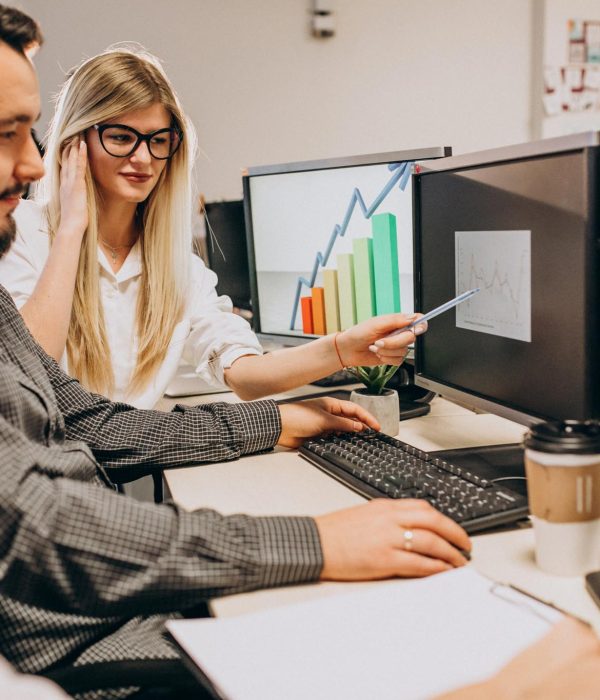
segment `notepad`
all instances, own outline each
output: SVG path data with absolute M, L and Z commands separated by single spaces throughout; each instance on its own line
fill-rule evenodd
M 228 700 L 363 700 L 373 698 L 380 700 L 421 700 L 489 677 L 521 651 L 542 637 L 562 616 L 560 612 L 506 586 L 500 585 L 479 574 L 470 566 L 424 579 L 378 583 L 363 590 L 231 618 L 171 621 L 167 624 L 169 631 L 188 657 L 212 682 L 222 697 Z

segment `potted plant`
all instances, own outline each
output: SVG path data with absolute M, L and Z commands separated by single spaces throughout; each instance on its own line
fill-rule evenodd
M 364 366 L 347 368 L 355 377 L 365 385 L 364 389 L 352 390 L 350 400 L 363 407 L 376 417 L 381 425 L 381 432 L 394 436 L 398 434 L 400 417 L 398 392 L 394 390 L 385 388 L 386 384 L 400 367 L 395 365 L 381 365 L 372 367 Z

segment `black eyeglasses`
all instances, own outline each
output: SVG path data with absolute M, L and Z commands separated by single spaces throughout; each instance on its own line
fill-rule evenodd
M 117 124 L 107 124 L 97 125 L 92 126 L 98 133 L 101 144 L 106 152 L 115 157 L 126 157 L 132 155 L 143 141 L 147 144 L 150 154 L 156 159 L 162 160 L 171 158 L 179 147 L 183 138 L 183 134 L 180 129 L 173 127 L 161 129 L 147 134 L 143 134 L 129 126 Z

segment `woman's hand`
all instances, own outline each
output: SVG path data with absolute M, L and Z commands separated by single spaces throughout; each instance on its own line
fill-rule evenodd
M 421 314 L 408 315 L 399 313 L 379 316 L 364 321 L 340 333 L 336 338 L 337 346 L 341 360 L 345 366 L 372 366 L 384 364 L 395 365 L 400 365 L 405 358 L 410 344 L 414 342 L 415 336 L 427 331 L 427 322 L 419 324 L 409 331 L 399 333 L 388 338 L 391 333 L 408 325 L 423 315 Z
M 88 204 L 85 178 L 87 167 L 87 150 L 85 140 L 78 135 L 64 150 L 61 164 L 60 181 L 60 196 L 61 218 L 57 235 L 78 237 L 80 241 L 88 225 Z
M 591 700 L 599 697 L 600 679 L 600 644 L 598 638 L 592 630 L 576 620 L 567 617 L 553 627 L 547 635 L 514 658 L 494 676 L 486 681 L 462 688 L 437 697 L 437 700 L 510 700 L 541 700 Z
M 424 501 L 408 499 L 404 500 L 379 499 L 360 506 L 343 510 L 315 518 L 320 536 L 324 562 L 320 579 L 329 580 L 364 580 L 394 577 L 419 577 L 445 571 L 466 564 L 466 559 L 460 551 L 470 551 L 471 545 L 468 536 L 460 526 Z
M 281 405 L 279 409 L 281 414 L 282 430 L 278 444 L 287 447 L 298 447 L 304 439 L 328 432 L 356 432 L 368 428 L 379 430 L 381 426 L 374 417 L 363 408 L 349 401 L 343 401 L 329 397 L 296 402 Z

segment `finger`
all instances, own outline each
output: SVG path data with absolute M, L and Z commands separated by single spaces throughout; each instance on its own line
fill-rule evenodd
M 411 314 L 409 315 L 402 313 L 380 315 L 373 319 L 373 331 L 376 335 L 385 336 L 394 331 L 402 328 L 417 320 L 420 314 Z
M 376 418 L 364 408 L 353 402 L 334 399 L 328 397 L 326 401 L 325 410 L 334 415 L 342 417 L 354 419 L 375 430 L 379 430 L 380 425 Z
M 70 142 L 68 146 L 64 150 L 61 165 L 61 176 L 63 182 L 71 182 L 73 173 L 76 167 L 78 151 L 78 142 L 77 137 Z
M 400 548 L 406 551 L 410 551 L 419 554 L 443 561 L 454 567 L 464 566 L 468 561 L 457 548 L 438 535 L 430 531 L 416 528 L 412 529 L 401 528 Z
M 377 347 L 375 354 L 377 358 L 381 364 L 398 365 L 402 364 L 406 358 L 408 353 L 408 349 L 404 349 L 399 352 L 395 352 L 391 353 L 386 350 L 385 352 L 381 351 Z
M 76 164 L 77 176 L 80 178 L 84 176 L 87 168 L 87 145 L 84 139 L 80 139 L 79 146 L 77 154 L 77 166 Z
M 69 143 L 64 147 L 62 152 L 60 162 L 62 170 L 63 168 L 64 170 L 67 166 L 68 161 L 70 152 L 72 147 L 72 143 Z
M 471 542 L 465 531 L 454 521 L 438 511 L 425 501 L 412 500 L 395 501 L 399 525 L 404 528 L 414 529 L 419 528 L 433 532 L 440 536 L 459 549 L 471 551 Z
M 395 564 L 395 575 L 403 577 L 424 577 L 454 569 L 451 565 L 444 561 L 426 556 L 413 552 L 409 552 L 399 551 L 394 560 Z
M 402 330 L 396 335 L 376 340 L 372 345 L 380 350 L 384 348 L 389 351 L 405 347 L 415 342 L 416 337 L 426 332 L 428 328 L 427 322 L 419 323 L 410 329 Z

